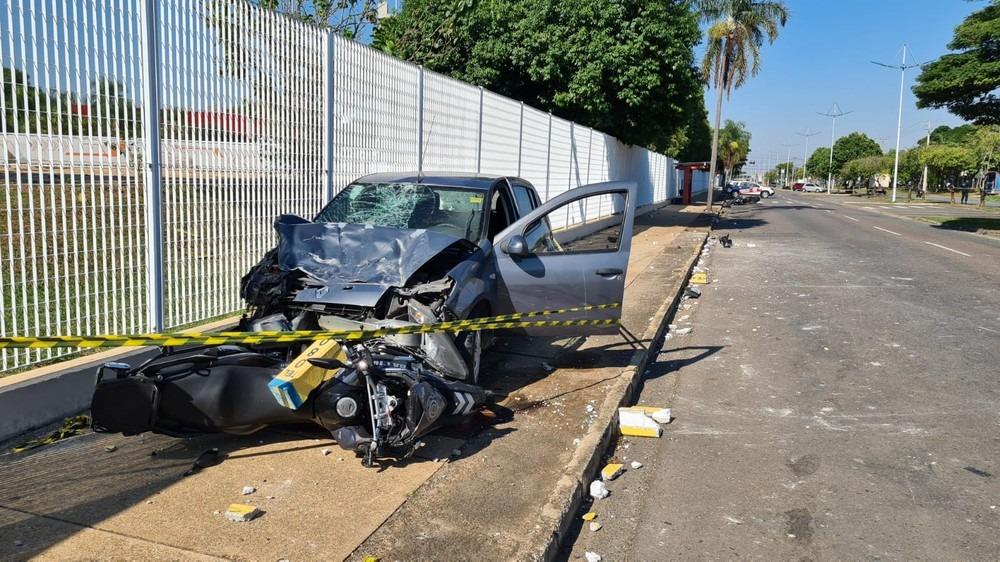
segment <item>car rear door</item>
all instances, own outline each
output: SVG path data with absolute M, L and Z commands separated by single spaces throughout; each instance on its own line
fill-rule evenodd
M 632 182 L 607 182 L 584 186 L 564 193 L 543 204 L 508 227 L 494 239 L 498 294 L 494 307 L 494 313 L 503 314 L 622 303 L 635 214 L 636 183 Z M 529 329 L 528 333 L 536 335 L 573 335 L 617 332 L 617 326 L 613 325 L 561 326 Z M 592 320 L 620 320 L 621 308 L 609 308 L 529 320 L 581 319 Z

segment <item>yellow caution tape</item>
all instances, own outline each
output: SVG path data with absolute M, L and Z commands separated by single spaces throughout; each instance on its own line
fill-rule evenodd
M 67 347 L 79 348 L 155 346 L 214 345 L 234 344 L 253 345 L 273 343 L 306 343 L 321 339 L 332 339 L 354 341 L 393 335 L 435 332 L 451 332 L 527 328 L 578 326 L 602 326 L 618 324 L 618 320 L 556 320 L 524 321 L 518 319 L 590 310 L 620 308 L 619 303 L 503 315 L 475 319 L 361 330 L 241 332 L 202 333 L 183 333 L 124 335 L 60 336 L 14 336 L 0 337 L 0 348 L 44 348 Z

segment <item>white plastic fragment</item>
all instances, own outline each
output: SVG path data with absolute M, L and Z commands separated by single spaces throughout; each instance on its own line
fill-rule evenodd
M 603 481 L 599 480 L 594 480 L 590 485 L 590 494 L 592 498 L 597 499 L 602 499 L 606 498 L 609 494 L 609 492 Z
M 241 491 L 242 496 L 243 495 L 248 495 L 253 494 L 256 490 L 256 488 L 252 486 L 244 486 Z
M 663 408 L 651 414 L 652 419 L 657 422 L 663 424 L 668 424 L 672 419 L 672 412 L 671 408 Z
M 323 456 L 327 456 L 331 454 L 331 450 L 328 448 L 324 448 L 321 452 Z
M 595 532 L 600 530 L 602 528 L 602 524 L 598 522 L 594 521 L 589 523 L 589 528 L 591 532 Z
M 630 465 L 632 469 L 637 469 L 642 468 L 643 464 L 641 462 L 637 461 L 632 461 Z
M 679 328 L 673 331 L 677 335 L 685 335 L 689 334 L 692 330 L 692 328 L 690 327 L 686 327 L 682 328 Z
M 601 562 L 602 556 L 594 552 L 588 551 L 585 554 L 585 558 L 587 562 Z

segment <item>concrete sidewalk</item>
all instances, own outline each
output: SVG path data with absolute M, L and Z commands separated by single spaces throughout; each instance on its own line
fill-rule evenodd
M 561 340 L 504 338 L 489 356 L 484 384 L 506 398 L 501 403 L 512 415 L 480 419 L 432 438 L 420 457 L 379 469 L 364 469 L 353 455 L 343 452 L 320 431 L 281 429 L 241 438 L 217 436 L 185 440 L 149 435 L 134 437 L 91 435 L 72 438 L 29 454 L 0 456 L 0 559 L 181 559 L 314 560 L 376 555 L 386 559 L 460 558 L 519 559 L 546 555 L 560 531 L 583 471 L 588 468 L 621 393 L 630 386 L 636 357 L 642 355 L 664 314 L 664 303 L 671 300 L 704 236 L 704 229 L 686 229 L 702 216 L 673 209 L 655 211 L 638 218 L 628 276 L 622 324 L 635 337 L 607 336 Z M 247 524 L 227 522 L 221 514 L 229 503 L 257 504 L 266 513 Z M 181 476 L 201 452 L 216 446 L 228 457 L 220 464 L 188 477 Z M 257 488 L 249 497 L 240 494 L 244 485 Z

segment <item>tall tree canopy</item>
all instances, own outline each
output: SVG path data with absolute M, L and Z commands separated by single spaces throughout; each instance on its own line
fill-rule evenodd
M 830 147 L 820 147 L 815 150 L 808 159 L 805 165 L 805 169 L 810 176 L 826 178 L 829 175 Z
M 834 144 L 833 157 L 833 175 L 839 176 L 844 166 L 847 162 L 861 158 L 868 157 L 881 156 L 883 152 L 880 145 L 874 140 L 863 133 L 858 132 L 854 132 L 838 139 Z
M 945 108 L 955 115 L 979 124 L 1000 124 L 1000 35 L 1000 0 L 992 0 L 987 7 L 972 14 L 956 27 L 953 39 L 948 48 L 957 52 L 946 55 L 924 66 L 913 89 L 919 108 Z
M 716 89 L 716 108 L 710 172 L 710 181 L 715 182 L 717 154 L 715 150 L 721 147 L 719 135 L 723 100 L 723 94 L 730 95 L 733 89 L 742 86 L 748 77 L 756 75 L 760 71 L 761 48 L 765 39 L 773 43 L 787 21 L 788 11 L 783 2 L 767 0 L 698 0 L 698 6 L 704 19 L 710 24 L 707 33 L 707 45 L 702 65 L 704 81 Z M 712 209 L 713 189 L 708 189 L 707 208 Z
M 720 131 L 718 152 L 719 162 L 727 181 L 732 177 L 733 173 L 740 168 L 750 152 L 751 133 L 746 128 L 745 123 L 726 120 L 725 124 Z
M 390 54 L 524 102 L 557 115 L 608 132 L 624 142 L 676 153 L 691 144 L 698 144 L 706 129 L 703 94 L 692 52 L 700 37 L 697 17 L 687 0 L 407 0 L 399 13 L 382 21 L 375 33 L 372 45 Z

